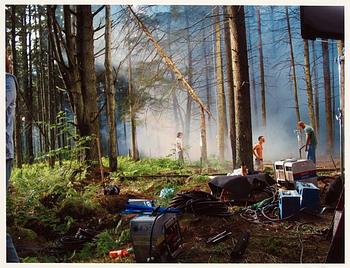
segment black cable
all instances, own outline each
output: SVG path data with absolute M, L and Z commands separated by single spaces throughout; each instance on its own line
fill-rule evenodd
M 160 208 L 160 206 L 158 206 L 153 212 L 152 214 L 157 213 L 157 214 L 152 224 L 150 236 L 149 247 L 149 255 L 148 262 L 152 262 L 153 261 L 152 258 L 152 246 L 153 232 L 155 224 L 160 215 L 165 214 L 169 208 L 170 207 L 164 208 L 166 209 L 162 212 L 158 212 Z
M 228 211 L 228 206 L 223 202 L 222 202 L 210 194 L 206 192 L 200 191 L 190 191 L 186 192 L 179 193 L 174 197 L 170 203 L 169 207 L 173 207 L 178 209 L 186 213 L 192 213 L 196 215 L 201 215 L 216 216 L 223 217 L 232 216 L 233 214 Z

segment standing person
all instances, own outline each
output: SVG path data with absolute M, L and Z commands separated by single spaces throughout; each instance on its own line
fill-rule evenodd
M 178 156 L 178 159 L 179 163 L 181 166 L 184 165 L 184 153 L 183 138 L 183 134 L 182 132 L 178 132 L 177 134 L 176 143 L 176 152 Z
M 15 110 L 16 93 L 17 81 L 15 76 L 9 73 L 10 71 L 10 64 L 7 51 L 6 49 L 6 189 L 7 191 L 9 181 L 11 174 L 12 167 L 14 155 L 13 134 L 13 130 Z M 13 244 L 11 236 L 7 232 L 6 237 L 6 250 L 7 256 L 6 258 L 7 262 L 19 262 L 18 256 Z
M 298 128 L 304 130 L 304 131 L 306 135 L 306 139 L 305 150 L 307 157 L 308 160 L 312 160 L 316 165 L 316 155 L 317 139 L 314 130 L 311 126 L 307 125 L 302 121 L 299 121 L 298 124 Z
M 263 161 L 263 144 L 265 143 L 265 139 L 264 136 L 260 136 L 258 137 L 258 141 L 253 147 L 253 153 L 255 157 L 254 164 L 254 169 L 257 171 L 263 172 L 264 168 Z

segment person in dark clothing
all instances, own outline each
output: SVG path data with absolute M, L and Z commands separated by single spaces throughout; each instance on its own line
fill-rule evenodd
M 298 128 L 304 130 L 304 131 L 306 135 L 306 139 L 305 150 L 307 154 L 307 159 L 310 160 L 312 160 L 316 165 L 316 156 L 317 140 L 314 129 L 310 126 L 305 124 L 303 121 L 299 121 L 298 124 Z

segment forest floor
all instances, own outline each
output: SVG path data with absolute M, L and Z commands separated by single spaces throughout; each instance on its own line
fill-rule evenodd
M 76 163 L 66 162 L 63 166 L 50 169 L 44 164 L 37 164 L 14 170 L 10 192 L 7 198 L 7 226 L 22 262 L 58 262 L 93 263 L 135 262 L 133 254 L 123 258 L 112 259 L 107 255 L 110 249 L 124 249 L 132 247 L 129 229 L 130 215 L 120 214 L 129 198 L 146 198 L 157 200 L 159 205 L 167 206 L 171 198 L 163 199 L 159 197 L 160 190 L 166 187 L 174 188 L 175 192 L 194 189 L 210 192 L 208 185 L 209 175 L 199 175 L 199 166 L 178 167 L 176 162 L 168 159 L 145 160 L 135 163 L 127 158 L 120 158 L 119 164 L 120 172 L 107 174 L 103 182 L 98 171 L 88 176 L 84 167 L 80 166 Z M 334 212 L 330 211 L 319 216 L 303 215 L 297 220 L 284 221 L 265 224 L 247 222 L 237 213 L 230 217 L 222 218 L 184 214 L 179 217 L 184 249 L 176 261 L 183 263 L 230 263 L 230 254 L 239 236 L 244 232 L 250 232 L 250 239 L 245 253 L 239 262 L 246 263 L 320 263 L 325 261 L 330 242 L 325 239 L 325 232 L 331 225 Z M 59 242 L 61 237 L 74 236 L 79 228 L 88 228 L 98 233 L 92 241 L 87 242 L 76 250 Z M 215 245 L 206 245 L 206 239 L 225 230 L 232 231 L 232 237 Z M 319 182 L 322 203 L 324 199 L 323 188 L 335 178 L 337 172 L 327 171 L 319 174 L 329 178 Z M 118 185 L 121 190 L 120 195 L 103 195 L 103 188 L 107 185 Z M 214 163 L 209 173 L 225 173 L 230 170 L 228 166 L 223 167 Z M 236 206 L 231 208 L 233 212 L 239 211 L 240 207 Z M 103 162 L 107 165 L 107 159 Z

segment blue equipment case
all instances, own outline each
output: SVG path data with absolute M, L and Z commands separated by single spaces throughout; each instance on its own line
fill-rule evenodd
M 280 218 L 283 219 L 294 216 L 298 216 L 300 208 L 300 197 L 301 197 L 296 190 L 287 190 L 289 191 L 285 191 L 279 192 L 279 206 Z
M 318 211 L 320 208 L 320 192 L 318 187 L 311 183 L 301 182 L 296 182 L 296 188 L 297 192 L 301 195 L 300 203 L 300 207 L 303 208 L 314 211 Z

